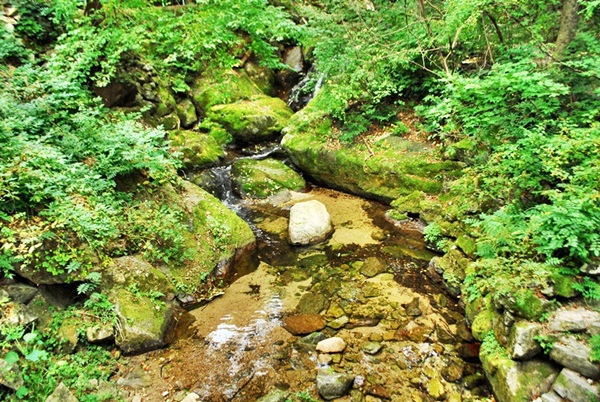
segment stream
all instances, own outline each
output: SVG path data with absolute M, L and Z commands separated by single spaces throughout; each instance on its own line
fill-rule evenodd
M 220 183 L 218 193 L 227 205 L 250 223 L 257 237 L 260 264 L 256 270 L 238 279 L 225 289 L 220 297 L 183 315 L 178 322 L 176 339 L 168 348 L 128 358 L 119 375 L 126 378 L 146 375 L 147 381 L 143 385 L 126 388 L 134 401 L 189 401 L 255 401 L 266 395 L 283 395 L 268 400 L 299 401 L 320 400 L 316 376 L 328 368 L 355 378 L 351 389 L 340 401 L 468 401 L 489 400 L 491 393 L 477 359 L 478 344 L 474 343 L 457 301 L 447 296 L 441 285 L 432 282 L 427 275 L 428 261 L 436 255 L 426 248 L 418 221 L 392 223 L 385 219 L 386 205 L 336 191 L 314 186 L 304 193 L 288 192 L 267 202 L 236 200 L 227 184 Z M 326 205 L 336 231 L 327 241 L 311 247 L 291 247 L 286 240 L 289 210 L 295 201 L 315 199 Z M 315 350 L 316 341 L 335 336 L 344 340 L 346 347 L 342 353 L 320 353 Z M 326 322 L 325 328 L 308 336 L 292 335 L 289 327 L 314 325 L 316 315 Z M 212 170 L 212 176 L 227 176 L 227 166 Z

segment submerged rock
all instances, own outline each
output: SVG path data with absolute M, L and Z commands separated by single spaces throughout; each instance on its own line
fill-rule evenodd
M 249 197 L 266 198 L 285 190 L 301 191 L 306 186 L 306 182 L 301 175 L 282 162 L 274 159 L 257 160 L 251 159 L 238 159 L 232 166 L 231 174 L 233 179 L 233 183 L 236 190 L 242 197 Z
M 343 373 L 337 373 L 330 370 L 320 370 L 317 376 L 317 389 L 320 396 L 326 400 L 330 400 L 342 397 L 348 393 L 354 380 L 354 377 Z
M 307 335 L 325 328 L 326 323 L 325 319 L 319 314 L 299 314 L 286 317 L 282 320 L 282 327 L 294 335 Z
M 330 216 L 325 206 L 321 202 L 314 200 L 296 203 L 290 210 L 289 231 L 289 240 L 291 244 L 298 245 L 304 245 L 315 244 L 325 240 L 333 232 L 333 228 Z

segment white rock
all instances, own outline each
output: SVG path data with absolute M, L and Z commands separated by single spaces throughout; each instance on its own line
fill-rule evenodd
M 298 203 L 291 207 L 290 211 L 289 230 L 289 240 L 291 244 L 298 245 L 306 245 L 319 243 L 324 240 L 332 233 L 333 229 L 330 216 L 325 206 L 320 202 L 316 200 L 305 201 Z
M 200 398 L 201 397 L 197 394 L 193 392 L 189 394 L 180 402 L 195 402 L 199 400 Z
M 343 339 L 339 337 L 333 337 L 320 341 L 316 346 L 316 350 L 320 352 L 327 353 L 337 353 L 341 352 L 345 349 L 346 345 Z

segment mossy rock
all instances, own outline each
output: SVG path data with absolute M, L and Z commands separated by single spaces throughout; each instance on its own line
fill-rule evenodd
M 477 244 L 475 240 L 469 236 L 465 235 L 461 235 L 456 239 L 456 244 L 467 256 L 471 258 L 476 258 Z
M 190 168 L 201 168 L 213 165 L 226 155 L 225 152 L 212 135 L 186 130 L 177 130 L 169 133 L 172 148 L 180 153 L 182 161 L 185 167 Z
M 292 114 L 291 110 L 282 99 L 269 97 L 265 95 L 259 95 L 247 100 L 242 100 L 235 103 L 225 104 L 219 104 L 211 107 L 206 111 L 207 118 L 223 126 L 235 139 L 244 143 L 253 143 L 265 141 L 273 139 L 277 137 L 288 123 Z
M 198 130 L 203 133 L 205 133 L 214 138 L 217 143 L 221 146 L 227 145 L 233 142 L 233 136 L 223 127 L 217 123 L 213 122 L 209 119 L 205 119 L 198 125 Z
M 177 116 L 179 117 L 180 123 L 182 128 L 188 128 L 198 121 L 198 117 L 197 116 L 195 107 L 193 103 L 188 99 L 183 99 L 177 104 L 176 109 Z
M 436 271 L 441 274 L 447 288 L 452 295 L 456 297 L 461 293 L 461 286 L 466 276 L 466 269 L 471 261 L 459 250 L 455 249 L 451 249 L 441 257 L 437 257 L 431 261 L 431 263 Z
M 321 112 L 314 108 L 312 102 L 306 108 L 295 114 L 286 129 L 281 143 L 295 164 L 304 172 L 312 177 L 317 182 L 336 189 L 367 197 L 389 202 L 417 191 L 432 195 L 442 193 L 444 180 L 459 177 L 463 165 L 456 162 L 439 160 L 431 147 L 407 147 L 405 143 L 385 142 L 377 142 L 367 147 L 361 140 L 349 145 L 327 140 L 333 136 L 334 130 L 329 119 L 321 117 Z
M 516 315 L 532 321 L 536 321 L 540 319 L 543 314 L 551 310 L 552 305 L 550 301 L 535 293 L 531 289 L 519 287 L 521 288 L 502 289 L 501 291 L 493 291 L 493 303 L 500 308 L 505 309 Z
M 423 220 L 428 223 L 434 222 L 437 219 L 442 215 L 443 208 L 441 203 L 424 192 L 422 191 L 415 191 L 407 195 L 394 200 L 391 204 L 398 213 L 405 214 L 418 215 Z
M 216 269 L 215 274 L 226 278 L 234 274 L 233 267 L 241 274 L 257 267 L 256 244 L 256 239 L 249 225 L 234 212 L 230 210 L 218 199 L 199 187 L 189 182 L 183 182 L 183 197 L 186 210 L 191 211 L 191 227 L 193 235 L 190 239 L 192 248 L 191 263 L 181 267 L 170 267 L 170 273 L 180 283 L 184 283 L 187 288 L 195 288 L 201 286 L 206 273 Z
M 549 362 L 538 360 L 531 360 L 524 362 L 519 362 L 509 359 L 502 348 L 493 348 L 486 344 L 487 340 L 482 346 L 480 356 L 483 367 L 489 382 L 498 401 L 507 402 L 528 402 L 534 399 L 539 395 L 548 391 L 558 374 L 558 368 Z
M 571 275 L 563 275 L 559 273 L 555 273 L 550 276 L 550 278 L 553 284 L 553 290 L 555 295 L 566 298 L 572 298 L 577 296 L 581 293 L 575 288 L 578 282 L 575 276 Z
M 125 354 L 135 354 L 163 347 L 169 342 L 169 333 L 174 320 L 174 309 L 172 304 L 163 300 L 154 299 L 141 294 L 136 294 L 123 288 L 112 291 L 110 298 L 115 305 L 115 311 L 118 317 L 120 330 L 117 332 L 116 343 Z
M 285 190 L 290 190 L 299 191 L 305 188 L 306 183 L 301 175 L 280 161 L 272 159 L 259 160 L 247 159 L 240 159 L 233 164 L 231 173 L 233 177 L 234 186 L 238 192 L 242 197 L 248 197 L 265 198 Z
M 165 116 L 175 110 L 176 104 L 175 98 L 168 87 L 168 85 L 160 80 L 158 80 L 157 83 L 158 85 L 157 92 L 159 100 L 156 111 L 156 116 L 160 118 Z
M 194 103 L 202 110 L 206 112 L 211 107 L 215 105 L 233 103 L 244 100 L 248 100 L 256 96 L 264 95 L 261 90 L 250 78 L 244 71 L 240 73 L 232 71 L 223 76 L 215 77 L 210 76 L 201 78 L 192 84 L 191 90 Z
M 262 66 L 256 61 L 252 60 L 245 63 L 244 70 L 250 80 L 257 85 L 258 88 L 264 93 L 270 96 L 274 96 L 276 91 L 274 86 L 275 80 L 275 75 L 273 71 L 267 67 Z

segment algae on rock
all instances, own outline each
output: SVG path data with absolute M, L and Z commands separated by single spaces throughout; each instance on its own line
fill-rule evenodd
M 242 197 L 251 196 L 249 197 L 265 198 L 274 195 L 284 190 L 288 190 L 299 191 L 305 188 L 306 183 L 301 175 L 282 162 L 274 159 L 257 160 L 249 159 L 240 159 L 233 164 L 231 173 L 236 190 Z

